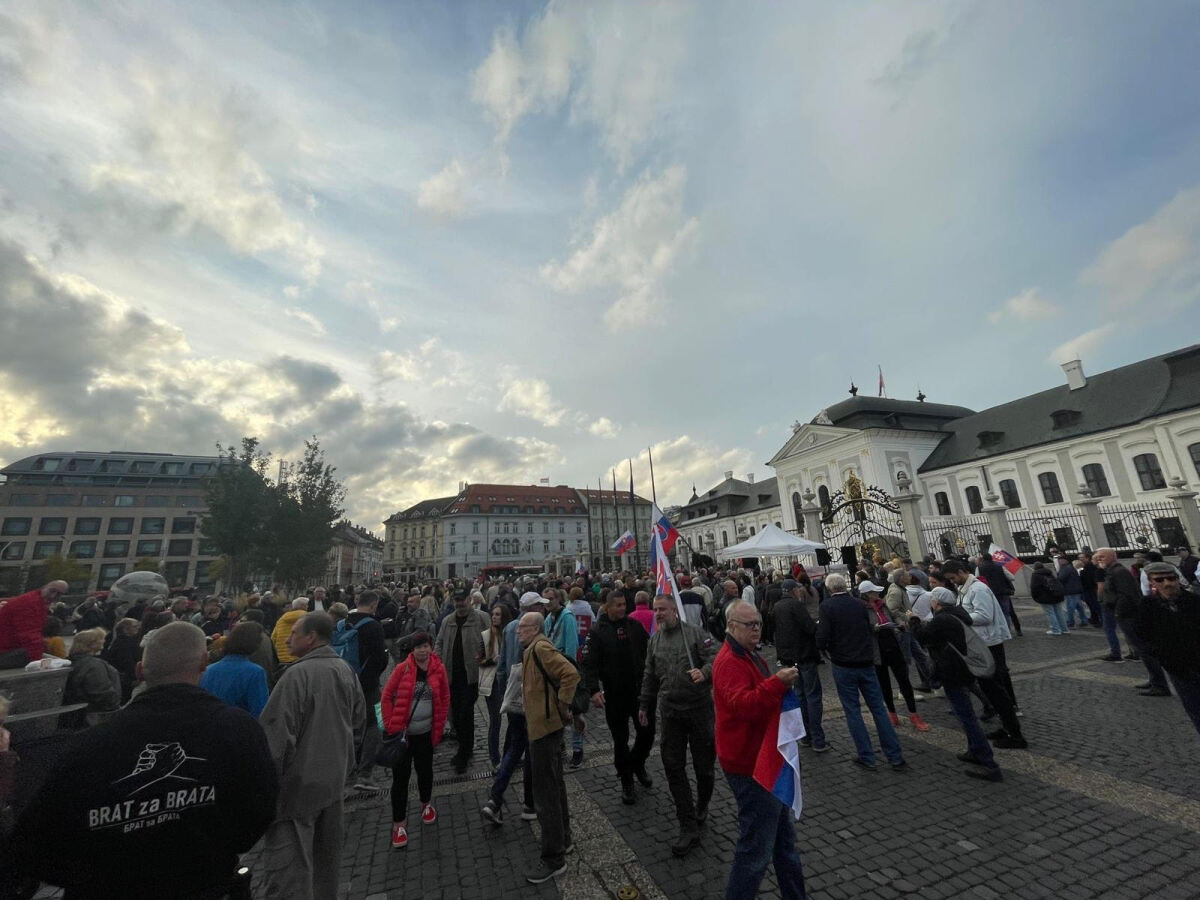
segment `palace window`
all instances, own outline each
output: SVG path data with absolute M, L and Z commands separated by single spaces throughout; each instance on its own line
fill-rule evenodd
M 1151 453 L 1137 455 L 1133 458 L 1134 466 L 1139 478 L 1142 489 L 1147 491 L 1165 489 L 1167 485 L 1155 454 Z
M 1004 479 L 999 482 L 999 488 L 1002 500 L 1007 508 L 1020 508 L 1021 502 L 1015 481 L 1011 479 Z
M 970 486 L 965 489 L 965 494 L 969 511 L 973 514 L 982 513 L 983 505 L 980 491 L 977 486 Z
M 937 514 L 943 516 L 947 516 L 951 515 L 951 509 L 947 493 L 945 492 L 938 492 L 934 494 L 935 505 L 937 510 Z
M 1050 472 L 1046 472 L 1038 474 L 1038 480 L 1043 496 L 1044 502 L 1048 504 L 1063 502 L 1063 497 L 1057 477 L 1056 473 Z
M 1097 497 L 1110 496 L 1111 492 L 1102 465 L 1097 463 L 1093 463 L 1082 466 L 1081 473 L 1087 487 L 1093 496 Z

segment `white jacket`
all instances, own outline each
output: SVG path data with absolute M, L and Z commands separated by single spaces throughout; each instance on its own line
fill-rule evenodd
M 1011 634 L 1004 613 L 991 589 L 972 575 L 968 575 L 967 581 L 957 590 L 961 606 L 971 617 L 974 629 L 983 642 L 990 647 L 1011 639 Z

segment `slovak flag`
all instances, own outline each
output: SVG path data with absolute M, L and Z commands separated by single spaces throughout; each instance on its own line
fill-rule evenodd
M 1020 560 L 993 543 L 989 547 L 989 554 L 994 562 L 998 563 L 1011 574 L 1015 575 L 1024 565 Z
M 636 547 L 636 540 L 632 532 L 628 530 L 613 543 L 610 549 L 621 555 Z
M 680 537 L 680 533 L 670 521 L 668 517 L 655 505 L 652 505 L 652 529 L 650 557 L 651 567 L 657 569 L 657 555 L 658 547 L 661 546 L 664 554 L 669 554 Z
M 582 560 L 577 558 L 575 570 L 575 574 L 583 574 L 586 570 L 586 569 Z
M 796 820 L 800 820 L 802 808 L 801 774 L 797 742 L 806 735 L 799 698 L 794 690 L 789 689 L 782 700 L 780 713 L 766 731 L 755 766 L 754 777 L 756 782 L 791 809 Z

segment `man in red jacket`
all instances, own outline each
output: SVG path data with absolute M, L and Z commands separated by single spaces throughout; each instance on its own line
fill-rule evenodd
M 782 900 L 802 900 L 806 897 L 802 870 L 790 809 L 755 781 L 753 773 L 764 735 L 772 719 L 780 714 L 783 695 L 797 682 L 799 672 L 795 667 L 782 668 L 772 676 L 766 662 L 754 650 L 761 636 L 762 618 L 753 603 L 741 601 L 731 604 L 726 613 L 728 633 L 713 665 L 712 676 L 715 711 L 716 754 L 738 804 L 739 835 L 725 896 L 729 900 L 756 898 L 762 878 L 773 858 Z
M 12 668 L 22 667 L 29 662 L 40 660 L 43 655 L 42 633 L 48 609 L 69 588 L 66 581 L 56 580 L 48 583 L 42 588 L 0 602 L 0 657 L 8 653 L 12 661 L 0 661 L 0 667 Z M 20 662 L 12 651 L 24 650 L 26 659 Z

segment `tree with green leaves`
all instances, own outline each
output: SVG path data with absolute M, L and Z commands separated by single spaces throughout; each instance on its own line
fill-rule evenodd
M 159 568 L 159 560 L 153 557 L 141 557 L 134 562 L 133 571 L 152 571 L 157 572 Z
M 74 556 L 64 556 L 60 554 L 54 554 L 46 559 L 44 563 L 45 581 L 60 580 L 73 584 L 80 582 L 86 582 L 90 574 L 89 569 L 78 561 Z
M 215 545 L 217 552 L 226 559 L 225 583 L 235 589 L 239 588 L 253 569 L 265 562 L 263 551 L 266 519 L 274 487 L 266 475 L 271 455 L 260 451 L 258 438 L 243 437 L 240 448 L 217 446 L 221 459 L 215 476 L 209 483 L 207 491 L 208 509 L 201 519 L 201 534 Z
M 266 502 L 264 545 L 266 569 L 273 571 L 276 581 L 293 588 L 301 587 L 318 578 L 325 572 L 335 527 L 344 512 L 345 487 L 335 476 L 335 468 L 327 463 L 316 436 L 306 441 L 303 458 L 297 463 L 287 479 L 272 487 Z

